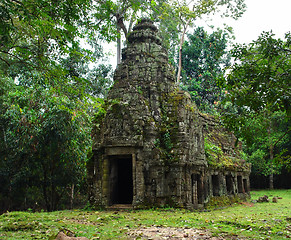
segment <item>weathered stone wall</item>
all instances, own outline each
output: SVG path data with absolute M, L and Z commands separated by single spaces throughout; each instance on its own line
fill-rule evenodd
M 118 203 L 130 203 L 134 206 L 159 205 L 169 205 L 192 208 L 196 208 L 207 202 L 212 190 L 210 172 L 204 148 L 203 120 L 188 93 L 179 91 L 175 84 L 174 69 L 169 65 L 167 53 L 162 46 L 157 29 L 150 20 L 144 20 L 134 27 L 128 38 L 128 45 L 122 55 L 123 60 L 115 72 L 114 79 L 114 84 L 109 93 L 102 110 L 96 117 L 93 132 L 93 156 L 88 166 L 90 192 L 89 193 L 91 203 L 97 206 L 106 206 Z M 120 178 L 124 173 L 131 176 L 126 181 Z M 121 195 L 128 195 L 126 199 Z
M 204 140 L 208 146 L 205 147 L 206 151 L 206 158 L 208 165 L 208 173 L 210 185 L 210 196 L 236 195 L 248 193 L 250 189 L 249 175 L 251 166 L 243 157 L 241 152 L 242 150 L 241 144 L 233 134 L 221 126 L 218 119 L 212 116 L 204 114 L 200 114 L 201 121 L 203 126 Z M 216 185 L 213 181 L 217 181 Z

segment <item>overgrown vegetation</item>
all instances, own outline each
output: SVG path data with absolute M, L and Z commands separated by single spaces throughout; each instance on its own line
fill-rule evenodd
M 252 161 L 254 172 L 269 176 L 269 187 L 273 189 L 273 175 L 279 173 L 283 165 L 288 169 L 290 165 L 290 139 L 291 135 L 290 120 L 291 107 L 290 102 L 291 97 L 290 93 L 291 65 L 291 34 L 286 32 L 285 39 L 275 39 L 273 32 L 263 32 L 258 38 L 248 45 L 236 45 L 232 51 L 235 61 L 231 69 L 231 73 L 225 82 L 227 93 L 226 97 L 222 103 L 222 112 L 223 120 L 230 130 L 243 140 L 246 145 L 246 149 Z
M 64 229 L 70 230 L 78 236 L 84 236 L 90 239 L 127 239 L 127 233 L 135 228 L 155 226 L 162 227 L 195 228 L 204 230 L 209 229 L 213 236 L 218 236 L 226 239 L 231 238 L 260 239 L 283 239 L 291 237 L 291 218 L 290 214 L 291 202 L 291 190 L 276 190 L 271 191 L 251 191 L 252 201 L 241 203 L 233 203 L 232 207 L 228 207 L 217 205 L 216 210 L 206 211 L 197 211 L 193 212 L 186 210 L 168 208 L 145 210 L 105 211 L 71 210 L 52 212 L 9 212 L 5 213 L 0 216 L 0 238 L 8 239 L 46 239 L 57 234 L 59 230 Z M 268 195 L 270 199 L 274 196 L 282 197 L 276 203 L 254 203 L 255 200 L 264 195 Z
M 159 21 L 158 25 L 171 57 L 170 61 L 174 66 L 178 48 L 182 46 L 187 29 L 194 20 L 220 9 L 226 14 L 237 19 L 245 10 L 244 1 L 236 0 L 195 1 L 194 9 L 184 1 L 157 1 L 135 0 L 122 2 L 105 0 L 100 1 L 80 0 L 76 1 L 30 0 L 23 1 L 3 0 L 0 4 L 0 183 L 0 211 L 31 208 L 38 209 L 46 206 L 47 210 L 61 209 L 73 205 L 74 196 L 85 190 L 86 163 L 91 151 L 91 118 L 95 109 L 99 109 L 100 116 L 106 113 L 100 107 L 99 97 L 104 97 L 111 83 L 111 67 L 104 63 L 101 40 L 118 41 L 117 48 L 121 48 L 121 33 L 127 36 L 133 24 L 143 15 Z M 247 46 L 236 46 L 233 53 L 237 60 L 230 78 L 225 83 L 223 66 L 229 66 L 229 54 L 225 50 L 230 36 L 225 30 L 218 30 L 209 35 L 202 28 L 198 28 L 186 40 L 180 59 L 183 63 L 182 84 L 203 111 L 215 113 L 222 99 L 227 98 L 220 106 L 225 117 L 224 122 L 248 144 L 248 153 L 253 164 L 255 172 L 271 176 L 276 173 L 280 173 L 281 167 L 289 168 L 290 164 L 290 74 L 290 34 L 286 34 L 286 40 L 275 39 L 272 33 L 264 33 L 255 41 Z M 158 143 L 164 151 L 166 160 L 175 160 L 175 155 L 171 153 L 175 144 L 175 137 L 170 123 L 163 119 L 161 137 Z M 221 156 L 219 146 L 208 145 L 209 156 Z M 91 63 L 102 62 L 92 69 Z
M 65 1 L 44 1 L 40 0 L 16 1 L 5 0 L 0 3 L 0 126 L 0 212 L 7 210 L 18 210 L 28 208 L 36 209 L 45 207 L 49 211 L 72 207 L 76 195 L 86 195 L 86 166 L 87 156 L 91 150 L 91 114 L 98 105 L 98 97 L 103 96 L 110 82 L 111 67 L 104 64 L 89 68 L 90 63 L 98 60 L 103 56 L 102 47 L 96 39 L 101 36 L 93 17 L 86 14 L 94 12 L 90 1 L 76 1 L 69 3 Z M 89 43 L 85 46 L 80 43 L 81 39 Z
M 160 138 L 156 139 L 155 146 L 160 152 L 161 159 L 163 159 L 165 166 L 178 161 L 177 151 L 177 134 L 178 128 L 177 123 L 178 111 L 179 99 L 177 92 L 174 92 L 173 97 L 175 98 L 167 98 L 163 97 L 163 101 L 161 101 L 161 121 L 156 121 L 159 131 L 159 137 Z M 174 111 L 170 114 L 168 111 L 168 107 L 167 104 L 172 105 Z
M 217 29 L 210 34 L 205 31 L 202 27 L 199 27 L 194 30 L 193 34 L 188 34 L 182 50 L 182 77 L 181 82 L 182 88 L 188 91 L 200 111 L 213 114 L 217 114 L 217 103 L 225 97 L 225 91 L 218 85 L 224 77 L 226 69 L 230 64 L 230 52 L 226 50 L 231 38 L 229 31 Z
M 204 142 L 205 149 L 206 159 L 210 167 L 217 168 L 217 169 L 222 168 L 232 170 L 236 170 L 240 169 L 243 170 L 243 169 L 247 170 L 250 166 L 243 157 L 245 155 L 243 152 L 236 149 L 237 153 L 235 153 L 236 157 L 232 156 L 230 156 L 224 152 L 223 152 L 222 148 L 215 143 L 211 142 L 206 136 L 205 140 L 205 144 Z

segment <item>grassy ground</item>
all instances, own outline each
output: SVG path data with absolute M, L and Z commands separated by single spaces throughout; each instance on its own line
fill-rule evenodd
M 289 190 L 259 191 L 252 191 L 251 194 L 253 200 L 257 199 L 261 196 L 268 195 L 271 200 L 273 196 L 283 197 L 276 203 L 254 203 L 236 204 L 231 207 L 224 208 L 202 212 L 191 212 L 186 210 L 166 209 L 144 210 L 118 211 L 93 211 L 73 210 L 50 212 L 39 212 L 35 213 L 25 212 L 11 212 L 0 215 L 0 239 L 48 239 L 56 235 L 60 229 L 67 229 L 73 232 L 78 236 L 84 236 L 90 239 L 126 239 L 128 238 L 126 233 L 133 229 L 150 226 L 189 228 L 207 229 L 211 232 L 213 236 L 222 237 L 225 239 L 239 239 L 243 238 L 252 239 L 280 239 L 291 238 L 291 189 Z

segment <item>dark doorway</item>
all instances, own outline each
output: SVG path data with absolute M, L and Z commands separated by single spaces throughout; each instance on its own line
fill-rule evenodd
M 249 192 L 248 188 L 247 179 L 243 179 L 243 182 L 244 192 Z
M 195 204 L 202 204 L 203 202 L 203 186 L 201 176 L 200 174 L 193 174 L 191 175 L 192 183 L 192 203 Z
M 133 196 L 133 188 L 132 165 L 132 156 L 130 155 L 122 155 L 120 156 L 110 156 L 109 160 L 110 164 L 110 204 L 132 204 Z
M 237 176 L 238 191 L 238 193 L 243 193 L 243 185 L 242 176 Z
M 233 185 L 233 177 L 230 175 L 226 175 L 226 181 L 227 193 L 230 194 L 234 194 Z
M 219 196 L 220 194 L 220 188 L 219 179 L 218 175 L 212 175 L 212 184 L 213 192 L 213 196 Z

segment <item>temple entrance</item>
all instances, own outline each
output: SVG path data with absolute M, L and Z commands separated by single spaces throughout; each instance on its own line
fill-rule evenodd
M 212 175 L 212 182 L 213 196 L 219 196 L 220 194 L 220 186 L 219 179 L 218 175 Z
M 202 179 L 200 174 L 193 174 L 191 175 L 192 183 L 192 203 L 196 205 L 198 204 L 202 204 L 203 202 L 203 190 Z
M 244 192 L 249 192 L 247 183 L 247 179 L 243 179 L 243 184 Z
M 233 183 L 233 177 L 230 175 L 226 175 L 226 182 L 227 194 L 234 194 Z
M 109 201 L 111 205 L 116 204 L 132 204 L 133 198 L 133 185 L 132 162 L 132 155 L 118 155 L 116 156 L 109 156 L 109 187 L 110 185 L 109 194 Z
M 244 192 L 243 189 L 243 185 L 242 176 L 237 176 L 238 191 L 238 193 L 243 193 Z

